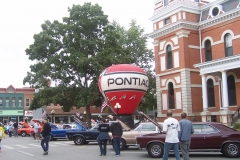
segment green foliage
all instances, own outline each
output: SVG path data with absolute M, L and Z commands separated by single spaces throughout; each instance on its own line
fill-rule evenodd
M 240 123 L 234 123 L 233 126 L 234 129 L 239 130 L 240 130 Z
M 146 96 L 145 101 L 141 108 L 151 106 L 156 101 L 155 94 L 155 78 L 151 71 L 151 64 L 153 61 L 153 54 L 151 50 L 147 49 L 146 45 L 147 39 L 144 35 L 144 30 L 133 21 L 132 21 L 128 30 L 125 29 L 115 22 L 111 24 L 108 22 L 107 15 L 103 14 L 102 8 L 98 5 L 92 5 L 90 2 L 83 5 L 74 5 L 68 9 L 69 13 L 69 17 L 64 17 L 62 22 L 56 21 L 53 22 L 47 21 L 42 25 L 42 31 L 34 36 L 34 43 L 29 46 L 26 50 L 26 54 L 28 55 L 30 60 L 37 62 L 30 66 L 30 71 L 24 79 L 23 84 L 28 83 L 35 88 L 40 88 L 39 92 L 35 94 L 31 105 L 31 109 L 38 108 L 49 103 L 53 103 L 62 105 L 64 111 L 69 111 L 73 106 L 80 107 L 86 106 L 88 119 L 90 115 L 88 112 L 91 105 L 101 106 L 101 95 L 97 85 L 98 77 L 103 69 L 114 64 L 119 64 L 123 63 L 132 64 L 136 64 L 147 71 L 150 79 L 150 88 Z M 57 83 L 55 87 L 48 87 L 48 79 Z

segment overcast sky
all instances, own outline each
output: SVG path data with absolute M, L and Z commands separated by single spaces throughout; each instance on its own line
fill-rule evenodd
M 126 28 L 128 28 L 131 19 L 136 19 L 138 25 L 145 29 L 145 33 L 149 33 L 153 31 L 152 22 L 148 19 L 153 15 L 154 5 L 154 0 L 0 0 L 0 88 L 5 88 L 11 85 L 18 88 L 21 87 L 28 87 L 29 84 L 23 85 L 23 78 L 27 75 L 27 71 L 30 71 L 29 67 L 33 62 L 29 60 L 25 53 L 25 49 L 29 47 L 33 42 L 33 35 L 39 33 L 41 30 L 41 25 L 47 20 L 53 21 L 54 20 L 58 20 L 62 23 L 62 17 L 68 16 L 68 7 L 72 7 L 73 4 L 78 4 L 82 5 L 86 2 L 92 2 L 92 4 L 98 3 L 103 9 L 104 13 L 109 16 L 109 21 L 117 20 L 120 24 Z M 149 49 L 153 49 L 152 41 L 150 38 L 148 45 Z
M 137 20 L 137 24 L 144 28 L 146 33 L 152 32 L 152 24 L 149 19 L 153 14 L 154 5 L 153 0 L 0 0 L 0 88 L 5 88 L 12 84 L 15 88 L 24 87 L 28 87 L 29 84 L 23 85 L 23 80 L 26 75 L 27 71 L 30 71 L 29 67 L 33 62 L 29 60 L 25 53 L 25 49 L 29 47 L 29 45 L 33 43 L 33 35 L 39 33 L 41 30 L 41 25 L 47 20 L 51 21 L 56 20 L 62 21 L 62 17 L 68 16 L 68 7 L 72 7 L 73 4 L 78 4 L 82 5 L 86 2 L 92 2 L 92 4 L 98 3 L 102 8 L 105 14 L 109 16 L 109 21 L 116 20 L 127 29 L 132 18 Z M 149 45 L 150 49 L 153 45 Z

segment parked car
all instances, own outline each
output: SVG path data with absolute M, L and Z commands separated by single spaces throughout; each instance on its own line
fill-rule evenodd
M 85 128 L 81 125 L 77 123 L 72 123 L 70 124 L 65 124 L 63 125 L 63 129 L 59 129 L 51 130 L 51 133 L 50 140 L 65 139 L 67 139 L 66 132 L 69 131 L 73 131 L 77 130 L 84 131 L 87 129 Z
M 95 126 L 88 130 L 68 130 L 66 133 L 67 137 L 70 141 L 74 141 L 75 145 L 79 145 L 88 144 L 90 142 L 96 142 L 96 140 L 99 134 L 98 127 L 99 124 L 96 124 Z
M 144 134 L 155 133 L 159 133 L 160 131 L 158 127 L 152 123 L 151 122 L 148 122 L 144 123 L 140 123 L 137 128 L 134 129 L 129 131 L 124 131 L 122 136 L 120 140 L 120 149 L 123 150 L 129 147 L 130 146 L 136 146 L 136 136 L 139 136 Z M 112 140 L 112 135 L 110 132 L 109 134 Z
M 85 128 L 81 125 L 77 123 L 63 124 L 63 128 L 58 129 L 57 125 L 50 123 L 49 123 L 51 127 L 50 141 L 60 139 L 67 139 L 66 135 L 66 131 L 71 130 L 79 129 L 80 130 L 85 130 Z M 38 123 L 41 127 L 42 129 L 43 127 L 43 122 L 42 124 L 40 120 L 36 120 L 36 119 L 31 121 Z M 33 130 L 32 129 L 31 136 L 33 136 L 35 139 L 35 134 Z M 66 129 L 63 129 L 64 128 Z
M 28 135 L 30 136 L 32 131 L 33 131 L 33 129 L 28 123 L 24 122 L 19 122 L 18 133 L 18 135 L 22 135 L 20 136 L 24 137 Z
M 200 151 L 198 152 L 211 151 L 218 151 L 222 152 L 224 156 L 231 157 L 239 157 L 240 155 L 240 131 L 238 131 L 220 123 L 212 122 L 195 122 L 197 123 L 193 123 L 194 133 L 191 137 L 191 142 L 190 151 L 195 151 L 193 152 Z M 150 157 L 156 158 L 164 156 L 163 155 L 164 146 L 165 138 L 165 134 L 160 133 L 157 133 L 153 134 L 147 134 L 140 136 L 136 137 L 136 143 L 139 149 L 143 150 L 147 150 Z

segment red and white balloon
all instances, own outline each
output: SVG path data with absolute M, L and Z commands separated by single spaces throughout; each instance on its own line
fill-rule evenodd
M 124 115 L 129 115 L 133 114 L 135 110 L 141 101 L 145 94 L 148 88 L 149 83 L 148 78 L 145 71 L 143 70 L 139 67 L 134 65 L 126 64 L 121 64 L 117 65 L 114 65 L 107 68 L 102 72 L 99 78 L 98 83 L 99 88 L 104 97 L 108 102 L 110 106 L 115 113 L 115 114 Z

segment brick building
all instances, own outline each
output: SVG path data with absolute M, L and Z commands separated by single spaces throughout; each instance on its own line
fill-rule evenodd
M 240 0 L 219 0 L 215 1 L 205 0 L 155 0 L 154 14 L 150 19 L 153 24 L 153 32 L 147 35 L 154 39 L 154 48 L 156 72 L 157 89 L 158 117 L 159 121 L 163 121 L 166 116 L 165 114 L 168 109 L 173 109 L 173 116 L 180 120 L 180 113 L 185 112 L 189 115 L 189 119 L 195 121 L 215 121 L 230 124 L 232 121 L 232 115 L 239 109 L 240 103 L 240 18 Z
M 23 121 L 23 119 L 25 115 L 25 110 L 29 110 L 28 109 L 32 100 L 35 89 L 26 87 L 22 88 L 14 88 L 11 84 L 9 87 L 5 88 L 0 88 L 0 122 L 6 122 L 18 120 L 19 121 Z

